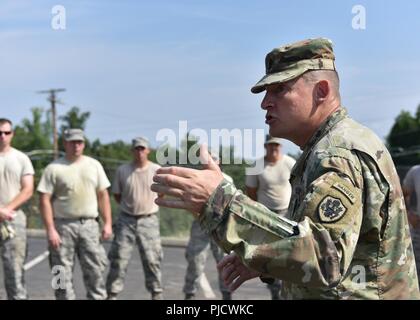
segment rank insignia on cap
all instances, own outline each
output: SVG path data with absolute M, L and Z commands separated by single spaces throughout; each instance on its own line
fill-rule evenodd
M 320 221 L 326 223 L 330 223 L 335 222 L 341 219 L 344 215 L 347 210 L 347 209 L 343 204 L 341 200 L 333 197 L 331 196 L 326 196 L 319 205 L 318 210 Z

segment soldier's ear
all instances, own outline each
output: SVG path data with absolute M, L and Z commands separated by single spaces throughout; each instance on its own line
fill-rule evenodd
M 315 97 L 317 102 L 320 103 L 326 100 L 326 99 L 330 93 L 331 89 L 330 87 L 330 83 L 326 80 L 321 80 L 316 83 L 314 88 L 315 92 Z

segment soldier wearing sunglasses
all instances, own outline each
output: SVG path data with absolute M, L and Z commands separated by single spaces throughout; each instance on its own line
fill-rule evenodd
M 0 251 L 3 264 L 5 289 L 9 300 L 18 300 L 27 299 L 27 293 L 24 282 L 24 271 L 23 267 L 26 256 L 26 217 L 21 207 L 33 194 L 33 181 L 34 170 L 31 161 L 27 155 L 11 146 L 13 136 L 12 121 L 1 117 L 0 122 Z

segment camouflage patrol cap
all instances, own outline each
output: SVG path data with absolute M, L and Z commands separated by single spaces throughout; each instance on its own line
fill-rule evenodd
M 64 140 L 67 141 L 85 141 L 84 133 L 82 129 L 77 129 L 73 128 L 71 129 L 66 129 L 64 132 Z
M 290 44 L 274 49 L 267 55 L 265 60 L 266 70 L 266 75 L 255 85 L 251 89 L 251 93 L 259 93 L 265 90 L 267 85 L 286 82 L 299 76 L 310 70 L 336 70 L 334 62 L 335 58 L 332 47 L 332 41 L 326 38 L 317 38 L 315 39 L 309 39 Z
M 138 147 L 143 147 L 147 149 L 148 147 L 149 149 L 149 143 L 148 139 L 147 139 L 143 137 L 137 137 L 133 139 L 132 140 L 132 148 L 134 149 Z
M 265 145 L 270 144 L 275 144 L 282 145 L 282 140 L 280 138 L 274 137 L 270 135 L 266 135 Z

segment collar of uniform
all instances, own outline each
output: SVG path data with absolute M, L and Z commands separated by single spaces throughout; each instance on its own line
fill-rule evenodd
M 303 153 L 310 151 L 317 142 L 324 136 L 340 121 L 344 119 L 347 115 L 347 111 L 344 107 L 340 107 L 339 109 L 329 116 L 314 134 L 306 145 L 305 145 Z
M 339 122 L 344 119 L 347 115 L 347 111 L 344 107 L 340 107 L 337 111 L 330 115 L 318 129 L 310 139 L 308 143 L 304 146 L 303 152 L 293 170 L 292 176 L 299 172 L 305 167 L 306 159 L 308 155 L 316 144 Z

